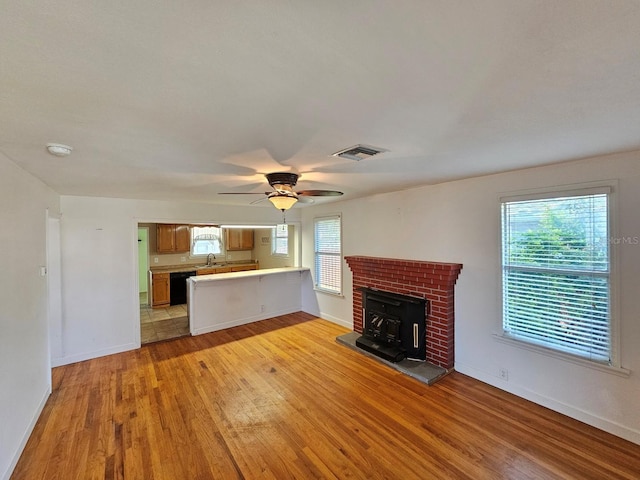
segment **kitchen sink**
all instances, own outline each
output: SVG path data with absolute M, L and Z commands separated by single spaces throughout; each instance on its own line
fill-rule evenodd
M 206 265 L 203 265 L 197 266 L 196 269 L 208 268 L 223 267 L 227 265 L 226 263 L 214 263 L 210 265 L 204 264 Z

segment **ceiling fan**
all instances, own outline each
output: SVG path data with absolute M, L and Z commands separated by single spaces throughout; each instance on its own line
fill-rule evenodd
M 276 172 L 265 175 L 269 184 L 274 190 L 271 192 L 264 192 L 268 200 L 278 209 L 284 211 L 292 207 L 302 197 L 325 196 L 342 196 L 343 192 L 331 190 L 308 190 L 294 191 L 293 188 L 296 185 L 299 175 L 291 172 Z M 253 192 L 249 192 L 245 193 L 239 192 L 220 192 L 219 194 L 231 195 L 232 194 L 256 194 Z

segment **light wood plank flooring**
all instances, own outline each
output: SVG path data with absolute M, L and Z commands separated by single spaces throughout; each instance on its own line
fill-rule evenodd
M 11 479 L 291 479 L 329 478 L 334 479 L 637 479 L 640 471 L 640 447 L 455 372 L 430 387 L 334 342 L 345 329 L 301 312 L 215 333 L 147 345 L 134 351 L 60 367 L 53 370 L 53 391 Z

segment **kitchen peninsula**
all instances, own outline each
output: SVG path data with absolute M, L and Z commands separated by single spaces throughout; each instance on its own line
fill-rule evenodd
M 188 279 L 188 312 L 191 335 L 202 334 L 290 313 L 301 311 L 303 286 L 310 283 L 309 268 L 295 267 L 269 269 L 195 276 Z
M 189 276 L 196 275 L 202 275 L 219 274 L 233 272 L 240 272 L 250 270 L 256 270 L 260 267 L 256 261 L 251 262 L 242 262 L 218 264 L 193 265 L 191 264 L 171 266 L 151 267 L 149 271 L 149 285 L 151 285 L 151 294 L 149 298 L 149 303 L 152 308 L 163 308 L 171 305 L 186 304 L 186 280 Z

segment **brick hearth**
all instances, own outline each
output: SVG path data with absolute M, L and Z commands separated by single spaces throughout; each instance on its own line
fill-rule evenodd
M 454 286 L 462 268 L 462 264 L 421 261 L 361 256 L 347 256 L 345 259 L 353 273 L 353 323 L 355 332 L 362 333 L 362 301 L 360 288 L 365 287 L 427 299 L 430 306 L 427 317 L 426 341 L 427 361 L 447 369 L 454 368 Z

